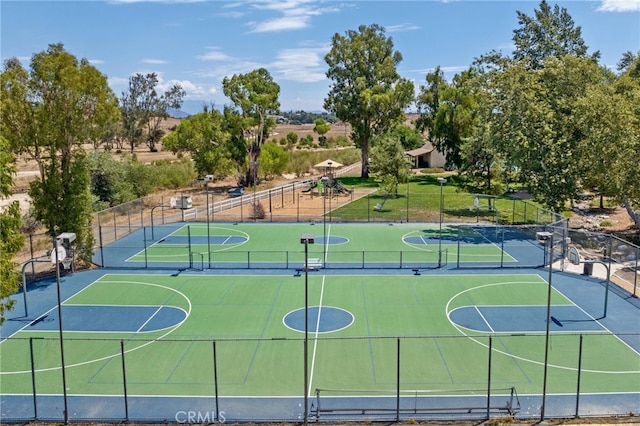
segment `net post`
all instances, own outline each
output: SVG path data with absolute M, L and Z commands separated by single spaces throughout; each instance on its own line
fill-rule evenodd
M 122 371 L 123 383 L 124 397 L 125 417 L 125 421 L 129 423 L 129 418 L 128 399 L 127 390 L 126 369 L 125 360 L 124 341 L 120 339 L 121 359 Z

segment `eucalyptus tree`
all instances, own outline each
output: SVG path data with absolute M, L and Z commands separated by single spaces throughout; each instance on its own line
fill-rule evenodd
M 230 117 L 229 123 L 233 123 L 236 127 L 234 134 L 239 145 L 244 147 L 248 156 L 249 164 L 245 178 L 245 182 L 254 184 L 258 176 L 258 161 L 263 143 L 267 141 L 271 130 L 275 127 L 276 123 L 272 116 L 279 114 L 279 101 L 280 87 L 265 68 L 260 68 L 245 74 L 235 74 L 231 77 L 224 77 L 223 82 L 223 92 L 231 101 L 234 109 L 226 108 L 225 116 L 237 115 L 237 118 Z
M 594 85 L 587 90 L 577 106 L 576 113 L 580 120 L 581 130 L 586 136 L 582 157 L 584 173 L 584 181 L 587 188 L 610 197 L 623 204 L 640 230 L 640 179 L 638 179 L 638 159 L 640 155 L 640 58 L 634 57 L 628 62 L 621 75 L 615 77 L 611 76 L 611 81 L 607 84 Z
M 61 232 L 73 232 L 77 234 L 76 244 L 82 260 L 90 261 L 92 248 L 90 180 L 82 145 L 99 139 L 108 124 L 116 121 L 118 116 L 117 99 L 107 84 L 107 78 L 85 59 L 80 60 L 65 50 L 62 44 L 50 44 L 47 50 L 32 55 L 29 72 L 15 59 L 6 60 L 1 79 L 1 107 L 0 124 L 3 136 L 7 138 L 14 153 L 25 155 L 39 163 L 40 178 L 31 184 L 29 193 L 33 201 L 35 218 L 45 225 L 52 237 Z
M 20 208 L 17 200 L 5 207 L 0 207 L 0 325 L 5 321 L 5 312 L 13 308 L 15 301 L 9 297 L 16 292 L 20 283 L 20 276 L 17 263 L 13 261 L 13 257 L 22 247 L 24 243 L 24 237 L 21 231 L 21 225 Z M 11 153 L 8 140 L 0 135 L 0 199 L 10 196 L 13 177 L 16 171 L 15 162 L 15 156 Z
M 179 109 L 186 93 L 178 83 L 174 85 L 160 95 L 157 90 L 159 79 L 156 73 L 149 73 L 145 75 L 138 73 L 129 78 L 128 91 L 123 91 L 120 100 L 120 109 L 122 117 L 123 132 L 130 145 L 132 154 L 136 146 L 144 142 L 152 152 L 156 151 L 156 144 L 162 135 L 159 129 L 159 123 L 169 117 L 168 109 Z
M 583 40 L 580 26 L 576 26 L 573 19 L 566 8 L 560 8 L 557 4 L 551 7 L 546 0 L 542 0 L 539 5 L 539 9 L 534 10 L 534 16 L 529 16 L 521 11 L 517 11 L 519 27 L 514 31 L 513 39 L 515 46 L 513 57 L 517 61 L 527 59 L 531 68 L 536 69 L 542 67 L 546 58 L 551 57 L 559 58 L 568 55 L 576 57 L 588 57 L 588 47 Z M 595 59 L 599 59 L 599 53 L 595 52 L 591 57 Z
M 402 60 L 402 54 L 394 48 L 393 40 L 385 35 L 385 29 L 377 24 L 369 26 L 362 25 L 356 30 L 348 30 L 344 36 L 337 33 L 332 37 L 331 49 L 325 57 L 328 68 L 326 76 L 333 81 L 323 107 L 334 114 L 338 119 L 350 124 L 352 139 L 357 147 L 361 149 L 362 167 L 361 176 L 366 179 L 369 174 L 369 147 L 375 135 L 382 135 L 405 119 L 405 110 L 414 100 L 414 87 L 412 82 L 400 77 L 396 67 Z
M 432 141 L 435 148 L 445 155 L 447 165 L 458 168 L 463 165 L 461 150 L 464 140 L 470 136 L 475 124 L 476 104 L 474 96 L 467 83 L 474 73 L 471 69 L 455 76 L 450 84 L 444 79 L 444 75 L 439 66 L 433 72 L 426 75 L 427 85 L 421 86 L 417 101 L 419 116 L 416 122 L 416 127 L 421 131 L 427 133 L 428 139 Z
M 560 211 L 568 200 L 572 199 L 581 191 L 583 170 L 581 160 L 583 143 L 586 137 L 579 124 L 576 109 L 583 94 L 591 87 L 604 81 L 604 72 L 593 59 L 566 56 L 560 59 L 553 57 L 547 58 L 540 69 L 529 69 L 527 61 L 517 61 L 502 72 L 494 75 L 497 114 L 495 120 L 499 130 L 493 134 L 496 146 L 504 156 L 507 167 L 517 169 L 519 179 L 539 201 L 555 211 Z
M 218 178 L 224 178 L 232 172 L 234 164 L 230 150 L 230 135 L 226 132 L 223 114 L 213 108 L 191 116 L 181 121 L 174 131 L 165 137 L 163 143 L 165 148 L 174 153 L 188 153 L 194 164 L 197 173 L 201 176 L 210 174 Z

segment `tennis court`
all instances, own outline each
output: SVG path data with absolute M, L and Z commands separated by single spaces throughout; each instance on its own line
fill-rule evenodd
M 100 251 L 97 263 L 111 265 L 166 267 L 235 268 L 302 268 L 304 263 L 304 251 L 300 244 L 300 236 L 304 234 L 314 235 L 315 243 L 309 246 L 309 257 L 318 261 L 324 268 L 416 268 L 440 266 L 444 263 L 459 263 L 484 265 L 509 263 L 525 265 L 537 265 L 544 261 L 543 246 L 524 232 L 514 232 L 506 237 L 493 227 L 471 227 L 431 224 L 344 224 L 340 223 L 274 224 L 182 224 L 157 227 L 152 231 L 140 230 Z
M 543 246 L 523 233 L 498 236 L 494 229 L 414 224 L 314 224 L 182 224 L 158 228 L 142 247 L 120 239 L 106 256 L 120 259 L 124 269 L 111 268 L 64 275 L 61 279 L 62 319 L 58 316 L 55 281 L 40 282 L 29 291 L 30 315 L 21 317 L 20 299 L 13 318 L 1 328 L 0 388 L 3 420 L 60 419 L 65 398 L 71 420 L 210 421 L 301 421 L 307 411 L 309 421 L 335 419 L 454 419 L 512 415 L 523 418 L 540 416 L 544 387 L 547 416 L 627 414 L 640 408 L 640 330 L 637 300 L 597 279 L 557 272 L 550 287 L 547 268 L 530 268 L 529 263 L 544 262 Z M 465 255 L 472 264 L 507 262 L 525 267 L 509 269 L 456 268 L 454 258 Z M 321 260 L 317 270 L 304 272 L 305 254 L 300 235 L 315 235 L 306 257 Z M 431 268 L 445 251 L 449 264 Z M 246 259 L 261 266 L 256 271 L 245 267 Z M 141 263 L 163 266 L 135 270 Z M 64 343 L 59 340 L 59 324 L 63 323 Z M 200 253 L 203 264 L 194 261 L 194 253 Z M 61 347 L 64 351 L 64 379 L 61 364 Z M 63 398 L 63 379 L 68 396 Z M 129 237 L 140 239 L 144 232 Z

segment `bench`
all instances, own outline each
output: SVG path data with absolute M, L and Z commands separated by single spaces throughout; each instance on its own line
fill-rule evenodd
M 322 262 L 320 258 L 309 258 L 307 261 L 307 266 L 309 270 L 318 270 L 322 268 Z

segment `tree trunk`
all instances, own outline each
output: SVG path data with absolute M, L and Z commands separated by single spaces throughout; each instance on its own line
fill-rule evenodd
M 361 157 L 362 161 L 361 174 L 361 178 L 367 179 L 369 176 L 369 156 L 368 152 L 369 148 L 368 141 L 367 142 L 363 142 L 361 145 Z
M 639 229 L 639 234 L 640 232 L 640 212 L 636 212 L 633 208 L 630 201 L 628 199 L 624 199 L 626 200 L 623 200 L 623 204 L 629 215 L 635 223 L 637 228 Z

